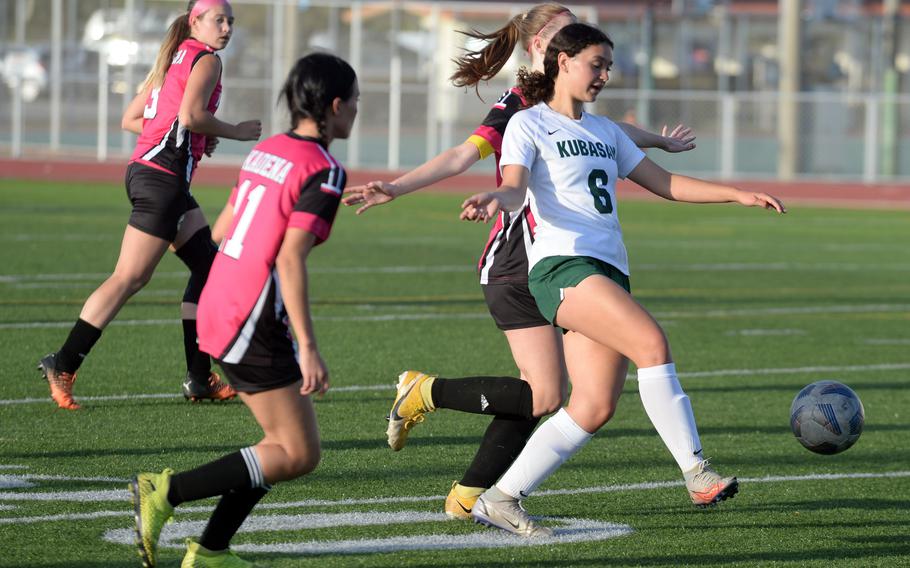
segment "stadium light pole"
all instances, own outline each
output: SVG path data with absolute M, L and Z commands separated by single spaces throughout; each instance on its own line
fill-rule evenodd
M 800 64 L 801 24 L 802 0 L 779 0 L 778 55 L 780 71 L 779 77 L 778 142 L 778 177 L 782 180 L 791 180 L 795 176 L 800 159 L 798 138 L 799 134 L 799 102 L 797 96 L 800 91 L 800 79 L 801 69 Z
M 362 7 L 361 2 L 356 1 L 351 3 L 350 12 L 350 35 L 349 52 L 350 64 L 360 78 L 361 82 L 365 81 L 362 68 L 362 47 L 363 28 Z M 347 142 L 347 163 L 352 169 L 360 166 L 360 140 L 361 136 L 360 121 L 355 121 Z

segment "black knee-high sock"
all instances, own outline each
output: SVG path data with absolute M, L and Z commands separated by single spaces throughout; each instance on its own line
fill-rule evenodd
M 532 390 L 526 381 L 510 377 L 470 377 L 468 378 L 452 379 L 436 378 L 432 384 L 431 393 L 434 405 L 438 408 L 446 408 L 465 412 L 494 415 L 509 415 L 527 418 L 533 418 L 533 407 Z
M 496 416 L 492 421 L 486 431 L 472 462 L 459 483 L 463 486 L 489 488 L 501 477 L 520 453 L 540 420 L 539 416 L 530 419 L 508 416 Z
M 209 355 L 199 350 L 196 327 L 196 319 L 182 319 L 184 339 L 185 354 L 187 369 L 191 376 L 195 379 L 201 381 L 208 379 L 211 369 L 211 364 Z
M 222 497 L 212 514 L 199 540 L 199 544 L 208 550 L 219 551 L 227 549 L 232 538 L 254 507 L 268 492 L 267 488 L 258 487 L 230 491 Z
M 211 239 L 211 231 L 207 226 L 200 229 L 177 250 L 176 254 L 190 270 L 190 274 L 184 294 L 183 302 L 187 304 L 197 304 L 216 254 L 217 248 Z M 197 340 L 196 323 L 195 319 L 183 319 L 184 340 L 187 368 L 191 377 L 200 380 L 206 380 L 209 376 L 211 365 L 209 355 L 199 351 Z
M 78 319 L 69 334 L 64 344 L 56 354 L 56 370 L 71 373 L 76 372 L 89 352 L 100 337 L 102 330 L 93 326 L 82 319 Z
M 265 485 L 260 466 L 251 447 L 244 450 L 230 454 L 191 470 L 172 475 L 167 500 L 175 507 L 182 503 L 225 494 L 233 490 L 243 490 Z M 253 457 L 248 456 L 251 451 Z

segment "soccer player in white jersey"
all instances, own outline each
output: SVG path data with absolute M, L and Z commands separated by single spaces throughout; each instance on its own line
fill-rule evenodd
M 602 31 L 584 24 L 570 24 L 555 35 L 547 49 L 543 72 L 521 72 L 518 80 L 523 93 L 534 106 L 515 115 L 507 127 L 500 164 L 503 178 L 499 191 L 478 194 L 464 201 L 462 219 L 487 220 L 502 212 L 521 208 L 530 189 L 532 212 L 537 223 L 536 237 L 529 253 L 529 287 L 542 313 L 553 325 L 578 334 L 582 339 L 566 346 L 565 359 L 573 387 L 569 403 L 534 433 L 520 455 L 499 481 L 479 498 L 472 511 L 475 520 L 526 536 L 548 535 L 553 531 L 532 521 L 519 502 L 580 449 L 612 417 L 626 377 L 629 359 L 637 365 L 640 395 L 648 414 L 682 470 L 693 503 L 707 506 L 734 495 L 738 489 L 737 479 L 718 475 L 704 460 L 691 406 L 679 383 L 667 339 L 659 325 L 630 295 L 628 261 L 616 212 L 615 179 L 627 177 L 664 199 L 697 203 L 732 202 L 784 212 L 782 204 L 773 197 L 669 173 L 647 158 L 611 120 L 583 112 L 583 103 L 594 101 L 606 82 L 612 62 L 612 43 Z
M 469 467 L 451 489 L 445 501 L 445 511 L 449 518 L 471 520 L 470 511 L 478 496 L 495 483 L 521 451 L 542 416 L 553 413 L 563 405 L 567 384 L 561 353 L 562 341 L 572 342 L 574 333 L 563 338 L 540 313 L 527 285 L 528 265 L 527 248 L 533 240 L 534 219 L 528 206 L 514 212 L 502 212 L 492 229 L 478 264 L 481 287 L 491 316 L 506 338 L 521 377 L 463 377 L 454 380 L 409 370 L 402 376 L 387 431 L 390 446 L 397 451 L 404 447 L 410 429 L 428 412 L 443 408 L 494 416 Z M 502 137 L 512 115 L 528 106 L 519 88 L 513 87 L 503 94 L 469 138 L 391 182 L 375 181 L 348 189 L 344 204 L 359 205 L 358 213 L 461 173 L 478 161 L 493 156 L 497 163 L 496 182 L 498 186 Z M 451 79 L 456 87 L 470 87 L 496 76 L 519 45 L 529 57 L 532 69 L 543 70 L 543 60 L 548 41 L 563 27 L 576 21 L 576 17 L 565 5 L 544 2 L 512 17 L 503 27 L 487 34 L 473 30 L 464 34 L 486 44 L 477 52 L 467 52 L 456 61 L 457 68 Z M 692 131 L 681 125 L 668 134 L 658 135 L 624 123 L 618 125 L 641 147 L 657 147 L 669 152 L 682 152 L 695 148 Z
M 319 432 L 310 395 L 328 390 L 329 373 L 317 347 L 308 300 L 307 261 L 312 249 L 329 238 L 346 179 L 345 171 L 327 149 L 334 138 L 348 138 L 356 115 L 359 92 L 355 71 L 346 62 L 330 54 L 314 53 L 297 61 L 283 87 L 293 129 L 271 137 L 256 145 L 241 167 L 238 182 L 216 224 L 217 233 L 225 235 L 200 298 L 197 324 L 201 350 L 214 356 L 264 432 L 263 438 L 257 443 L 186 472 L 139 473 L 130 484 L 135 511 L 137 543 L 145 567 L 157 563 L 157 543 L 162 527 L 179 504 L 220 495 L 220 500 L 198 542 L 190 540 L 181 568 L 241 568 L 253 565 L 235 556 L 228 546 L 234 534 L 273 483 L 295 479 L 312 471 L 320 460 Z

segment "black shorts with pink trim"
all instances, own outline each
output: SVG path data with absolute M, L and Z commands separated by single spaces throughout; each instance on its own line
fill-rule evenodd
M 550 324 L 539 310 L 526 282 L 484 284 L 482 286 L 484 297 L 490 313 L 499 329 L 504 331 L 542 326 L 549 326 Z
M 255 393 L 278 389 L 302 380 L 302 375 L 297 361 L 293 359 L 275 360 L 271 365 L 232 364 L 217 360 L 230 384 L 239 392 L 246 393 Z

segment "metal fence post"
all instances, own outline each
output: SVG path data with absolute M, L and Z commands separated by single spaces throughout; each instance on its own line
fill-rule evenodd
M 362 57 L 362 7 L 361 2 L 356 1 L 351 3 L 350 40 L 349 52 L 350 60 L 350 64 L 358 75 L 362 84 L 363 80 Z M 351 168 L 357 168 L 360 164 L 360 121 L 356 119 L 347 142 L 347 166 Z
M 865 106 L 865 116 L 863 164 L 863 181 L 866 183 L 876 183 L 878 175 L 878 152 L 880 108 L 878 96 L 870 94 L 864 98 Z
M 720 97 L 720 173 L 721 179 L 729 180 L 733 178 L 735 173 L 735 147 L 736 125 L 736 113 L 737 101 L 735 96 L 727 92 Z
M 390 171 L 398 169 L 400 161 L 401 127 L 401 95 L 402 65 L 400 52 L 397 42 L 397 38 L 400 26 L 400 3 L 396 1 L 392 3 L 391 16 L 391 27 L 389 35 L 391 53 L 390 62 L 389 89 L 389 139 L 387 167 Z

